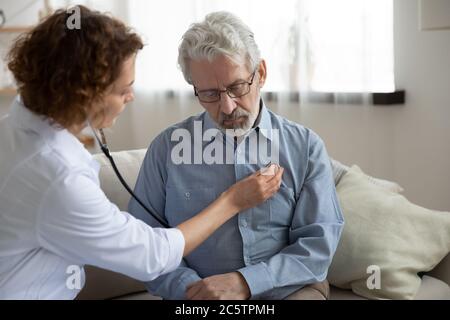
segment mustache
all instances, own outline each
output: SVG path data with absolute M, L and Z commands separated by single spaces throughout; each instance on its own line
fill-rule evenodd
M 222 123 L 225 121 L 230 120 L 235 120 L 242 117 L 249 117 L 251 113 L 239 107 L 232 112 L 233 113 L 228 115 L 221 112 L 219 116 L 219 120 L 221 124 Z

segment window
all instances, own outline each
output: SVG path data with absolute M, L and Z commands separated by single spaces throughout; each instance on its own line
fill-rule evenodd
M 308 38 L 306 42 L 309 46 L 311 69 L 310 87 L 312 91 L 327 92 L 390 92 L 395 90 L 394 82 L 393 53 L 393 5 L 391 0 L 373 0 L 369 1 L 353 0 L 328 1 L 324 0 L 308 0 L 306 4 L 308 15 L 305 24 Z
M 175 90 L 192 92 L 192 88 L 186 84 L 180 71 L 177 67 L 178 46 L 182 35 L 192 23 L 202 20 L 207 13 L 220 10 L 231 11 L 240 17 L 254 31 L 256 40 L 267 63 L 269 73 L 265 91 L 274 92 L 324 92 L 331 93 L 390 92 L 395 91 L 394 80 L 393 25 L 393 0 L 285 0 L 278 2 L 270 0 L 243 0 L 239 1 L 219 0 L 170 0 L 160 1 L 136 0 L 115 0 L 106 2 L 102 0 L 86 0 L 87 4 L 94 7 L 98 4 L 100 10 L 105 10 L 106 3 L 120 3 L 121 12 L 114 12 L 112 4 L 111 10 L 115 15 L 122 16 L 126 10 L 131 25 L 142 35 L 148 45 L 139 56 L 137 72 L 136 90 L 157 91 Z

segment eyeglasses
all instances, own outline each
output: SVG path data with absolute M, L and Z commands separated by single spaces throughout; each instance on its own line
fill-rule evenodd
M 236 83 L 228 87 L 224 90 L 213 89 L 209 90 L 204 90 L 198 91 L 194 85 L 194 90 L 195 94 L 201 102 L 208 103 L 212 103 L 220 101 L 221 97 L 221 93 L 225 93 L 231 98 L 238 98 L 242 97 L 246 95 L 250 92 L 251 86 L 253 83 L 256 72 L 256 69 L 252 75 L 250 82 L 246 82 L 244 81 Z

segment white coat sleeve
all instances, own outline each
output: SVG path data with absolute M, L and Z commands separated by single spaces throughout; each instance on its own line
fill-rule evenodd
M 54 253 L 80 264 L 88 264 L 121 273 L 142 281 L 150 281 L 163 274 L 173 271 L 181 262 L 185 244 L 181 231 L 177 229 L 170 229 L 152 228 L 125 212 L 121 212 L 115 205 L 110 202 L 95 181 L 87 173 L 79 172 L 70 174 L 53 183 L 42 201 L 36 223 L 37 237 L 43 247 Z

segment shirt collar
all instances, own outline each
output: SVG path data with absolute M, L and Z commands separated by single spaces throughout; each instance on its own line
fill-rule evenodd
M 261 134 L 271 141 L 272 141 L 273 136 L 272 135 L 272 123 L 271 119 L 270 114 L 263 100 L 261 98 L 261 109 L 260 114 L 257 121 L 257 125 L 254 127 L 258 129 Z
M 21 129 L 28 133 L 32 133 L 36 134 L 45 140 L 50 147 L 59 151 L 71 164 L 82 163 L 87 163 L 92 164 L 93 158 L 91 154 L 86 150 L 81 142 L 72 134 L 66 129 L 60 128 L 50 122 L 48 118 L 35 114 L 24 105 L 19 95 L 14 101 L 11 107 L 9 114 L 11 121 L 16 127 Z
M 250 132 L 256 130 L 272 142 L 272 127 L 271 118 L 268 110 L 263 100 L 261 98 L 260 104 L 261 108 L 260 113 L 256 121 L 256 125 L 254 127 Z M 217 129 L 219 130 L 216 136 L 223 132 L 218 129 L 217 125 L 214 121 L 210 116 L 208 112 L 205 112 L 204 121 L 204 131 L 207 131 L 209 129 Z

